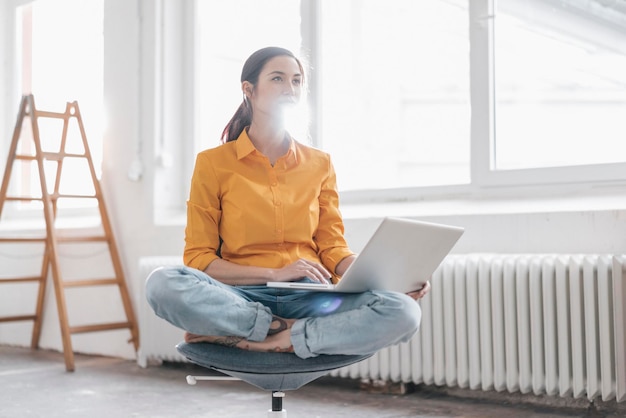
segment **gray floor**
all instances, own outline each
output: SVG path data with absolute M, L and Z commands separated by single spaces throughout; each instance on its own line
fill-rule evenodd
M 0 418 L 27 418 L 36 417 L 57 418 L 178 417 L 194 418 L 199 417 L 264 417 L 271 404 L 270 394 L 238 381 L 226 382 L 200 382 L 195 386 L 187 385 L 184 377 L 189 374 L 207 374 L 205 370 L 189 364 L 171 363 L 142 369 L 133 361 L 103 357 L 76 355 L 76 372 L 65 372 L 62 354 L 57 352 L 0 346 Z M 509 418 L 586 417 L 625 417 L 626 411 L 621 404 L 610 403 L 591 409 L 585 403 L 575 402 L 561 405 L 557 408 L 540 400 L 521 396 L 484 395 L 469 391 L 454 391 L 418 386 L 411 394 L 399 395 L 377 393 L 374 387 L 360 387 L 360 383 L 345 379 L 325 377 L 286 395 L 284 405 L 290 418 L 337 417 L 505 417 Z

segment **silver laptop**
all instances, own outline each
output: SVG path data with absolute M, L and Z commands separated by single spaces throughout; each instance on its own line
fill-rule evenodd
M 308 283 L 304 282 L 268 282 L 266 286 L 292 289 L 354 293 L 370 290 L 389 290 L 405 293 L 420 289 L 431 276 L 465 231 L 460 227 L 400 218 L 387 217 L 381 223 L 362 251 L 337 284 Z

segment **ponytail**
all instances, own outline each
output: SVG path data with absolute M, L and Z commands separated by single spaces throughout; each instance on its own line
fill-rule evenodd
M 224 129 L 221 136 L 221 142 L 226 143 L 237 139 L 244 129 L 252 123 L 252 109 L 247 98 L 244 97 L 244 99 Z

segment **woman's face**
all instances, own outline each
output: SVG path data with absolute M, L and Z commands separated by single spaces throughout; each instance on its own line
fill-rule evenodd
M 251 102 L 253 109 L 253 115 L 264 113 L 270 116 L 282 116 L 285 109 L 292 107 L 299 102 L 302 91 L 302 80 L 303 76 L 297 62 L 294 58 L 287 56 L 278 56 L 269 60 L 265 65 L 260 73 L 256 87 L 245 81 L 243 87 L 244 93 Z

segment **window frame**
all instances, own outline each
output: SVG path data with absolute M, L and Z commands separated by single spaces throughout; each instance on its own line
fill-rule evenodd
M 495 0 L 470 1 L 470 43 L 471 99 L 472 113 L 472 130 L 470 138 L 472 152 L 470 161 L 471 171 L 471 184 L 481 188 L 512 186 L 545 186 L 562 185 L 576 183 L 583 185 L 611 182 L 626 182 L 626 177 L 618 175 L 619 171 L 626 172 L 626 163 L 592 164 L 574 166 L 544 167 L 521 169 L 495 170 L 495 88 L 494 43 L 496 14 L 495 9 Z M 483 72 L 478 71 L 482 66 L 488 70 Z
M 380 201 L 406 201 L 428 197 L 435 198 L 470 195 L 497 196 L 502 188 L 517 188 L 528 197 L 546 190 L 562 190 L 565 185 L 570 191 L 573 185 L 586 190 L 592 185 L 626 183 L 626 178 L 618 174 L 626 171 L 626 163 L 620 163 L 504 170 L 496 170 L 494 153 L 495 131 L 494 32 L 496 16 L 494 0 L 468 0 L 468 15 L 470 30 L 470 102 L 472 110 L 470 139 L 470 182 L 466 184 L 404 188 L 370 189 L 341 191 L 343 201 L 350 203 L 364 203 Z M 321 58 L 318 52 L 320 23 L 319 2 L 315 0 L 301 0 L 303 49 L 311 53 L 311 71 L 309 75 L 310 99 L 312 121 L 312 137 L 316 146 L 323 142 L 316 134 L 321 123 L 319 108 L 322 104 L 318 94 L 321 81 L 315 71 L 316 64 Z
M 585 165 L 502 170 L 495 170 L 495 88 L 494 43 L 496 14 L 495 9 L 495 0 L 468 0 L 468 15 L 470 31 L 470 103 L 471 107 L 470 158 L 470 183 L 466 184 L 404 188 L 390 188 L 382 190 L 367 189 L 341 192 L 343 201 L 349 203 L 392 202 L 457 197 L 478 196 L 488 198 L 508 196 L 511 192 L 501 192 L 504 188 L 517 190 L 521 195 L 531 197 L 553 193 L 582 193 L 599 186 L 626 186 L 626 177 L 618 173 L 626 173 L 626 163 L 596 164 Z M 316 83 L 320 82 L 313 73 L 311 77 Z M 316 0 L 302 0 L 306 2 Z
M 138 23 L 139 35 L 140 72 L 154 79 L 154 83 L 143 83 L 139 90 L 140 102 L 153 98 L 152 111 L 140 110 L 141 124 L 152 127 L 149 136 L 138 134 L 137 156 L 150 165 L 142 179 L 152 190 L 155 223 L 184 223 L 185 204 L 188 194 L 190 177 L 195 163 L 196 123 L 200 117 L 194 85 L 199 75 L 195 70 L 196 41 L 196 0 L 182 0 L 178 2 L 156 1 L 139 3 L 144 22 Z M 364 204 L 380 202 L 405 202 L 429 200 L 469 199 L 480 200 L 552 196 L 594 196 L 599 189 L 613 196 L 622 195 L 626 189 L 626 163 L 509 170 L 495 170 L 493 154 L 494 128 L 494 57 L 493 44 L 495 13 L 495 0 L 468 0 L 470 55 L 470 104 L 472 110 L 470 140 L 470 183 L 457 185 L 341 191 L 342 204 Z M 13 109 L 19 98 L 19 86 L 15 85 L 19 55 L 15 44 L 15 9 L 33 0 L 8 0 L 1 3 L 0 45 L 7 54 L 7 60 L 0 68 L 0 78 L 7 82 L 0 84 L 0 125 L 6 128 L 0 143 L 0 158 L 5 161 L 14 123 Z M 311 66 L 308 85 L 312 119 L 312 137 L 316 138 L 320 123 L 320 81 L 315 71 L 322 58 L 319 53 L 320 2 L 316 0 L 301 0 L 303 49 L 307 51 Z

